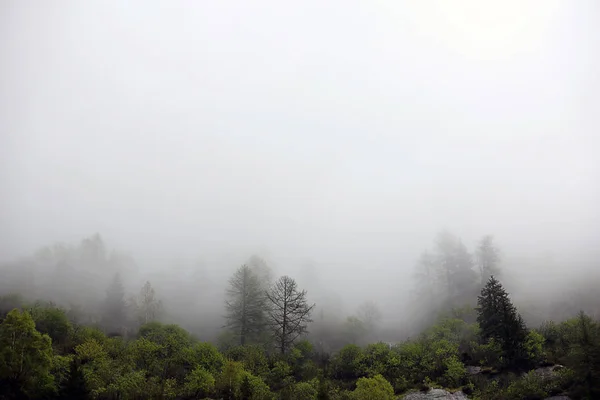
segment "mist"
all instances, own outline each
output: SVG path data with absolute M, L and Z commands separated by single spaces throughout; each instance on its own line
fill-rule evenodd
M 595 2 L 503 2 L 503 6 L 470 2 L 460 9 L 444 3 L 378 2 L 374 3 L 306 1 L 295 5 L 279 2 L 123 2 L 99 1 L 50 3 L 7 1 L 0 8 L 0 257 L 4 293 L 14 289 L 26 270 L 38 296 L 52 297 L 64 290 L 65 282 L 53 280 L 57 257 L 55 243 L 67 247 L 69 266 L 75 270 L 96 271 L 97 275 L 75 274 L 69 290 L 77 300 L 102 297 L 114 273 L 121 273 L 128 293 L 135 294 L 147 279 L 155 286 L 172 320 L 211 338 L 221 329 L 225 288 L 232 273 L 254 255 L 264 260 L 275 276 L 292 275 L 317 305 L 351 316 L 367 300 L 379 304 L 386 326 L 397 332 L 379 339 L 396 340 L 412 331 L 411 318 L 420 309 L 413 296 L 415 263 L 441 230 L 453 232 L 472 253 L 482 235 L 492 234 L 502 253 L 503 278 L 518 304 L 531 310 L 523 315 L 536 322 L 549 316 L 549 304 L 600 282 L 596 267 L 600 256 L 600 166 L 598 162 L 600 107 L 599 4 Z M 98 233 L 104 260 L 83 261 L 84 241 Z M 585 301 L 574 301 L 572 308 L 586 308 Z

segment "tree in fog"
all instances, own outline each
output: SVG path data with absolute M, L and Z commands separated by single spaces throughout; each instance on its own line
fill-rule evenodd
M 498 276 L 500 272 L 498 265 L 500 260 L 499 249 L 495 246 L 492 235 L 486 235 L 479 241 L 476 252 L 477 262 L 481 278 L 481 282 L 482 286 L 486 283 L 491 276 Z
M 117 273 L 110 284 L 106 293 L 106 298 L 103 310 L 103 316 L 102 323 L 107 332 L 112 333 L 122 332 L 123 328 L 125 327 L 127 318 L 126 311 L 125 291 L 119 274 Z
M 346 320 L 343 328 L 348 341 L 352 344 L 356 344 L 360 341 L 364 339 L 368 333 L 369 329 L 364 321 L 359 318 L 354 316 L 349 316 Z
M 442 231 L 436 239 L 436 252 L 438 267 L 445 281 L 447 292 L 450 296 L 454 296 L 462 292 L 470 287 L 475 282 L 476 274 L 473 268 L 473 262 L 472 257 L 463 243 L 456 237 L 448 232 Z
M 299 291 L 295 280 L 287 276 L 283 276 L 278 280 L 275 283 L 267 293 L 268 307 L 268 321 L 272 329 L 276 344 L 282 355 L 290 347 L 299 336 L 307 332 L 307 324 L 311 322 L 310 315 L 315 305 L 309 305 L 306 299 L 306 290 Z
M 133 306 L 138 320 L 142 325 L 157 319 L 158 315 L 162 309 L 162 301 L 157 298 L 155 291 L 148 280 L 141 289 L 137 298 L 133 300 Z
M 523 347 L 527 336 L 527 329 L 521 317 L 512 303 L 507 293 L 498 280 L 492 276 L 482 290 L 480 296 L 478 297 L 477 318 L 480 328 L 482 338 L 486 340 L 492 339 L 499 343 L 502 349 L 504 357 L 509 364 L 514 364 L 523 359 L 524 355 Z
M 259 281 L 265 290 L 269 288 L 272 282 L 273 278 L 273 274 L 272 270 L 266 261 L 262 258 L 256 255 L 252 255 L 246 263 L 257 277 Z
M 373 332 L 371 331 L 375 330 L 381 321 L 382 317 L 381 311 L 375 302 L 371 301 L 368 301 L 361 304 L 358 308 L 357 312 L 357 316 L 364 324 L 368 331 Z
M 244 345 L 248 339 L 260 333 L 265 325 L 265 294 L 258 277 L 248 265 L 242 265 L 229 280 L 229 287 L 227 290 L 227 299 L 225 303 L 227 313 L 226 318 L 227 322 L 226 326 L 232 330 L 239 338 L 240 344 Z
M 431 298 L 435 293 L 440 281 L 440 270 L 436 264 L 435 256 L 426 250 L 421 255 L 417 262 L 414 276 L 417 286 L 417 296 L 422 297 Z

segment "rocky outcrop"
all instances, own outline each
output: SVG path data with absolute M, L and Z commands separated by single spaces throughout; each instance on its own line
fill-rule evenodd
M 412 392 L 405 395 L 401 400 L 468 400 L 468 397 L 463 393 L 459 391 L 459 392 L 452 393 L 442 389 L 432 389 L 426 392 Z
M 553 366 L 541 367 L 534 370 L 536 374 L 537 374 L 544 378 L 551 378 L 555 377 L 560 370 L 564 368 L 562 365 L 551 365 Z

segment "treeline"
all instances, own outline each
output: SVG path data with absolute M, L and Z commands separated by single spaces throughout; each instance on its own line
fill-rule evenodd
M 149 308 L 140 307 L 139 317 L 147 320 L 129 338 L 108 335 L 98 328 L 73 323 L 64 310 L 51 304 L 23 304 L 2 315 L 0 326 L 0 397 L 7 399 L 21 398 L 160 399 L 346 399 L 350 400 L 393 399 L 412 390 L 426 391 L 433 387 L 461 390 L 476 399 L 541 399 L 553 394 L 567 394 L 574 399 L 597 399 L 600 394 L 600 324 L 584 313 L 561 323 L 547 322 L 536 330 L 527 327 L 499 281 L 492 276 L 478 295 L 476 308 L 454 309 L 417 337 L 395 345 L 380 343 L 361 346 L 351 344 L 332 354 L 319 352 L 309 341 L 299 339 L 302 324 L 312 307 L 305 302 L 305 292 L 298 290 L 291 278 L 283 277 L 263 296 L 245 265 L 237 271 L 231 280 L 229 326 L 239 344 L 216 345 L 199 341 L 178 325 L 149 322 L 157 305 L 153 299 Z M 247 344 L 250 338 L 257 342 L 263 325 L 271 328 L 271 344 Z M 296 314 L 288 314 L 289 325 L 298 329 L 288 337 L 284 335 L 286 302 Z M 276 307 L 265 307 L 265 314 L 255 312 L 263 309 L 263 302 L 272 302 Z M 151 290 L 146 286 L 141 293 L 152 299 Z

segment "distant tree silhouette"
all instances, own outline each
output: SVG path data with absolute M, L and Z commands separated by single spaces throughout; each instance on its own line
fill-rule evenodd
M 248 339 L 257 335 L 264 329 L 265 323 L 265 293 L 257 275 L 248 265 L 242 265 L 234 274 L 229 281 L 229 287 L 227 290 L 227 299 L 225 303 L 227 313 L 226 318 L 227 322 L 226 326 L 232 330 L 239 338 L 240 344 L 243 345 L 247 343 Z
M 310 315 L 315 305 L 308 305 L 306 298 L 306 290 L 299 291 L 295 280 L 287 276 L 283 276 L 275 283 L 267 294 L 268 306 L 269 306 L 268 317 L 268 321 L 272 329 L 276 344 L 282 354 L 292 345 L 299 336 L 307 332 L 307 324 L 311 322 Z

